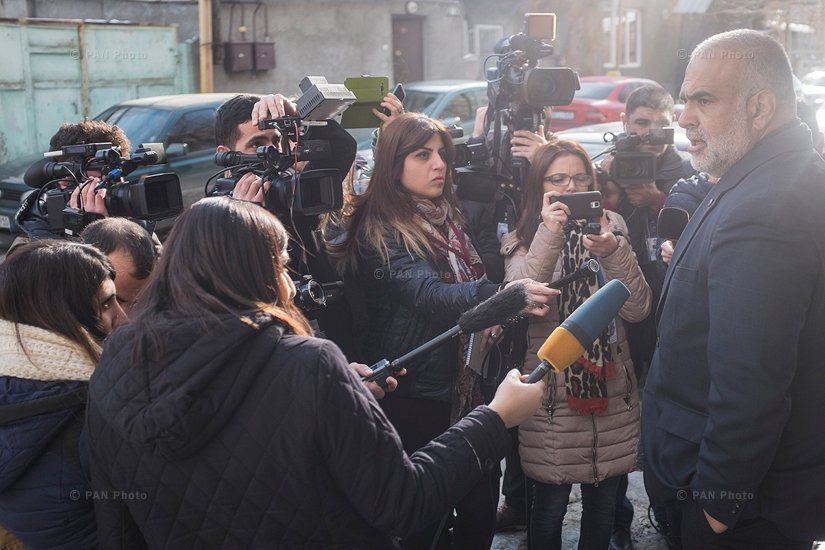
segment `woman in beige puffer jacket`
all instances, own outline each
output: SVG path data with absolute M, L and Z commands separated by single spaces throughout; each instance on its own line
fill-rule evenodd
M 635 376 L 625 335 L 624 322 L 636 322 L 645 318 L 650 310 L 651 294 L 626 235 L 628 230 L 620 215 L 608 211 L 602 219 L 602 234 L 582 237 L 583 247 L 600 262 L 603 282 L 619 278 L 632 293 L 615 320 L 615 336 L 608 341 L 616 373 L 605 378 L 607 405 L 603 412 L 585 414 L 569 406 L 565 372 L 549 373 L 543 408 L 519 427 L 521 462 L 526 475 L 536 482 L 530 527 L 532 543 L 538 548 L 560 548 L 562 523 L 572 483 L 582 483 L 583 511 L 580 548 L 607 548 L 613 523 L 616 488 L 620 476 L 634 470 L 640 428 L 638 395 Z M 569 232 L 566 206 L 550 203 L 550 196 L 595 189 L 595 172 L 584 150 L 571 141 L 555 140 L 538 149 L 525 185 L 525 211 L 518 228 L 502 238 L 501 252 L 505 257 L 506 281 L 527 278 L 549 283 L 561 277 L 562 252 Z M 523 372 L 527 374 L 538 365 L 537 351 L 559 323 L 559 305 L 550 304 L 550 312 L 543 317 L 531 317 L 528 332 L 528 345 Z

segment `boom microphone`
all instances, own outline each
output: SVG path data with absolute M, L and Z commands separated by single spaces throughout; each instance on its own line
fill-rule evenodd
M 30 187 L 39 189 L 51 181 L 66 178 L 73 178 L 73 171 L 80 167 L 75 163 L 61 163 L 55 162 L 53 158 L 44 157 L 33 164 L 27 169 L 23 177 L 24 182 Z
M 537 354 L 542 361 L 523 383 L 534 383 L 542 379 L 552 367 L 556 372 L 560 372 L 576 361 L 607 327 L 611 320 L 615 317 L 630 295 L 628 288 L 619 279 L 613 279 L 594 294 L 553 331 L 539 350 Z
M 502 324 L 522 311 L 529 306 L 531 302 L 525 284 L 512 284 L 478 305 L 462 314 L 459 318 L 456 326 L 391 362 L 383 359 L 372 365 L 373 376 L 363 379 L 368 382 L 373 382 L 386 389 L 386 378 L 396 374 L 402 370 L 406 364 L 424 354 L 428 353 L 452 339 L 461 333 L 474 333 L 496 325 Z

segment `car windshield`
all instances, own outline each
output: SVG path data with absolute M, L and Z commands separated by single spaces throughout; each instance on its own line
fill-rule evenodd
M 159 137 L 158 133 L 165 125 L 166 120 L 173 111 L 146 107 L 127 106 L 117 108 L 102 120 L 110 124 L 116 125 L 123 130 L 133 146 L 143 143 L 156 143 Z
M 802 78 L 802 82 L 807 85 L 818 86 L 825 86 L 825 74 L 819 74 L 813 75 L 807 75 Z
M 615 87 L 615 83 L 595 82 L 581 82 L 581 89 L 575 92 L 575 98 L 580 99 L 606 99 L 608 96 Z
M 407 90 L 405 98 L 402 102 L 405 110 L 409 112 L 420 112 L 425 114 L 429 114 L 429 107 L 439 98 L 440 94 L 436 92 L 427 92 L 415 90 Z

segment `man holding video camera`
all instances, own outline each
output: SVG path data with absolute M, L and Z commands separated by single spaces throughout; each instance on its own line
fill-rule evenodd
M 59 151 L 65 146 L 83 143 L 111 143 L 113 147 L 120 147 L 122 155 L 128 155 L 131 147 L 130 143 L 124 132 L 119 128 L 101 121 L 94 121 L 87 118 L 77 123 L 63 123 L 50 140 L 50 152 Z M 15 238 L 8 252 L 32 240 L 62 237 L 64 232 L 57 233 L 52 229 L 45 203 L 39 200 L 39 193 L 32 193 L 21 206 L 16 215 L 11 231 Z M 104 202 L 107 189 L 97 189 L 100 173 L 90 169 L 86 174 L 91 178 L 85 185 L 76 187 L 71 195 L 70 204 L 71 208 L 78 208 L 78 200 L 84 207 L 85 211 L 94 213 L 103 218 L 109 215 Z M 80 161 L 84 159 L 61 156 L 54 160 L 61 162 Z M 57 183 L 64 190 L 71 182 L 68 178 Z

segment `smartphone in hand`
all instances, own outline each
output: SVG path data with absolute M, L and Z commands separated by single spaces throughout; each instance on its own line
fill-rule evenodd
M 402 83 L 398 83 L 391 92 L 395 95 L 398 100 L 403 102 L 405 95 L 404 89 Z M 382 113 L 387 116 L 391 115 L 390 111 L 386 107 L 382 108 Z

